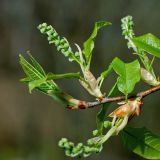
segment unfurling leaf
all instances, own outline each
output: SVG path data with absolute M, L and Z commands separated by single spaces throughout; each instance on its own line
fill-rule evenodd
M 32 90 L 36 88 L 39 91 L 55 99 L 56 100 L 61 102 L 69 106 L 73 109 L 78 107 L 80 104 L 81 106 L 85 103 L 82 101 L 80 101 L 74 98 L 68 94 L 63 92 L 58 86 L 52 79 L 65 78 L 79 78 L 79 73 L 75 73 L 59 74 L 50 74 L 47 76 L 38 62 L 30 55 L 29 56 L 32 63 L 30 63 L 27 61 L 25 59 L 21 54 L 20 57 L 20 63 L 26 75 L 26 78 L 22 79 L 21 81 L 27 84 L 29 88 L 29 90 L 30 94 Z
M 20 61 L 19 61 L 21 66 L 22 66 L 23 69 L 27 77 L 31 80 L 37 80 L 43 78 L 44 78 L 44 74 L 43 76 L 42 73 L 37 70 L 34 66 L 27 62 L 23 56 L 21 55 L 19 55 Z
M 38 87 L 39 87 L 46 82 L 46 78 L 42 78 L 42 79 L 31 81 L 28 83 L 29 91 L 31 93 L 33 89 L 37 88 Z
M 141 128 L 136 128 L 126 127 L 121 133 L 122 140 L 124 144 L 128 149 L 141 156 L 147 159 L 160 159 L 160 137 L 155 135 L 152 133 L 147 129 L 145 127 Z
M 28 54 L 31 61 L 34 67 L 44 76 L 46 76 L 46 74 L 43 68 L 42 67 L 31 54 L 32 53 L 28 52 L 26 53 Z
M 19 55 L 20 59 L 20 65 L 22 66 L 24 73 L 25 71 L 26 76 L 27 77 L 23 79 L 20 81 L 27 83 L 29 86 L 29 82 L 32 87 L 30 87 L 30 92 L 33 88 L 38 87 L 34 84 L 37 82 L 39 83 L 37 83 L 39 86 L 39 90 L 45 93 L 46 93 L 50 90 L 59 90 L 59 88 L 56 83 L 53 82 L 55 81 L 51 81 L 51 80 L 47 82 L 47 81 L 44 82 L 44 79 L 47 77 L 42 73 L 42 69 L 39 69 L 41 68 L 36 66 L 40 66 L 40 64 L 34 62 L 33 64 L 33 60 L 33 56 L 32 59 L 32 64 L 25 60 L 25 58 L 21 55 Z M 41 82 L 43 81 L 44 83 L 43 84 L 39 85 L 40 80 Z M 31 56 L 30 57 L 31 59 Z
M 97 80 L 99 88 L 100 87 L 101 88 L 103 82 L 106 77 L 113 71 L 112 64 L 110 64 L 106 70 L 102 72 L 100 76 Z
M 119 91 L 120 91 L 126 95 L 126 96 L 133 91 L 134 88 L 136 83 L 140 80 L 140 65 L 138 61 L 139 60 L 136 60 L 130 63 L 125 63 L 118 58 L 115 58 L 112 63 L 112 65 L 114 70 L 119 76 L 117 80 L 118 80 L 117 84 Z
M 146 53 L 150 53 L 150 54 L 160 58 L 160 39 L 153 35 L 154 34 L 149 33 L 138 37 L 133 38 L 132 40 L 137 47 L 141 50 L 148 52 Z
M 92 58 L 92 53 L 94 46 L 95 39 L 100 28 L 104 27 L 105 26 L 111 25 L 111 23 L 109 22 L 104 21 L 100 21 L 95 23 L 93 31 L 90 37 L 85 41 L 83 45 L 84 47 L 83 52 L 85 56 L 86 62 L 87 65 L 90 66 L 91 56 Z

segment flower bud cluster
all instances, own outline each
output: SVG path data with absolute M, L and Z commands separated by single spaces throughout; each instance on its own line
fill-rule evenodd
M 102 147 L 98 146 L 95 146 L 92 142 L 92 140 L 91 140 L 87 142 L 88 144 L 88 146 L 83 145 L 83 143 L 79 143 L 76 145 L 72 142 L 71 142 L 67 140 L 69 139 L 63 138 L 59 141 L 59 147 L 63 148 L 65 151 L 66 156 L 75 157 L 87 157 L 92 154 L 95 153 L 99 153 L 101 151 Z
M 122 35 L 126 36 L 125 37 L 125 39 L 131 38 L 129 39 L 133 38 L 134 34 L 133 29 L 134 24 L 132 18 L 132 16 L 127 16 L 121 19 L 122 25 L 121 24 L 122 31 Z
M 47 38 L 49 42 L 49 44 L 56 44 L 54 45 L 58 48 L 56 49 L 61 52 L 65 57 L 69 57 L 69 60 L 72 61 L 75 59 L 72 57 L 78 57 L 78 55 L 77 54 L 73 54 L 72 50 L 71 49 L 70 45 L 66 38 L 62 37 L 64 38 L 60 38 L 60 37 L 56 31 L 51 25 L 47 25 L 47 23 L 43 23 L 39 25 L 38 28 L 42 34 L 48 35 L 46 36 L 49 38 Z

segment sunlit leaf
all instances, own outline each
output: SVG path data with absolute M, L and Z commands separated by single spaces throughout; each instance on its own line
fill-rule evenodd
M 120 91 L 126 95 L 126 96 L 133 91 L 134 88 L 136 83 L 140 80 L 140 65 L 138 61 L 139 60 L 136 60 L 130 63 L 125 63 L 118 58 L 115 58 L 112 63 L 113 68 L 118 75 L 119 75 L 117 84 L 119 91 Z
M 133 38 L 132 40 L 136 46 L 140 49 L 145 51 L 155 56 L 160 58 L 160 39 L 153 35 L 154 34 L 149 33 L 147 34 L 145 34 L 145 35 Z
M 83 47 L 84 47 L 83 52 L 85 56 L 87 65 L 91 66 L 90 65 L 91 58 L 92 56 L 92 52 L 94 47 L 95 39 L 100 28 L 101 28 L 105 26 L 111 25 L 111 23 L 109 22 L 104 21 L 100 21 L 95 23 L 93 31 L 90 37 L 84 42 Z

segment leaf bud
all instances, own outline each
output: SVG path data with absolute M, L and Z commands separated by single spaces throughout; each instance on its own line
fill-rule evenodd
M 141 68 L 141 77 L 143 81 L 150 85 L 155 86 L 159 85 L 160 83 L 160 81 L 159 83 L 156 79 L 150 72 L 143 68 Z

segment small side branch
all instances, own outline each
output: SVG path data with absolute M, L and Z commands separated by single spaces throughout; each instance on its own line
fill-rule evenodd
M 107 103 L 117 102 L 125 100 L 125 96 L 119 96 L 115 97 L 106 97 L 101 100 L 102 101 L 88 102 L 84 101 L 80 101 L 80 104 L 79 105 L 75 107 L 76 106 L 68 106 L 68 109 L 83 109 L 92 108 L 97 106 L 101 106 L 99 105 Z M 160 85 L 153 87 L 147 90 L 140 92 L 135 95 L 132 95 L 127 98 L 129 99 L 136 98 L 140 97 L 138 98 L 142 99 L 147 96 L 155 92 L 160 90 Z

